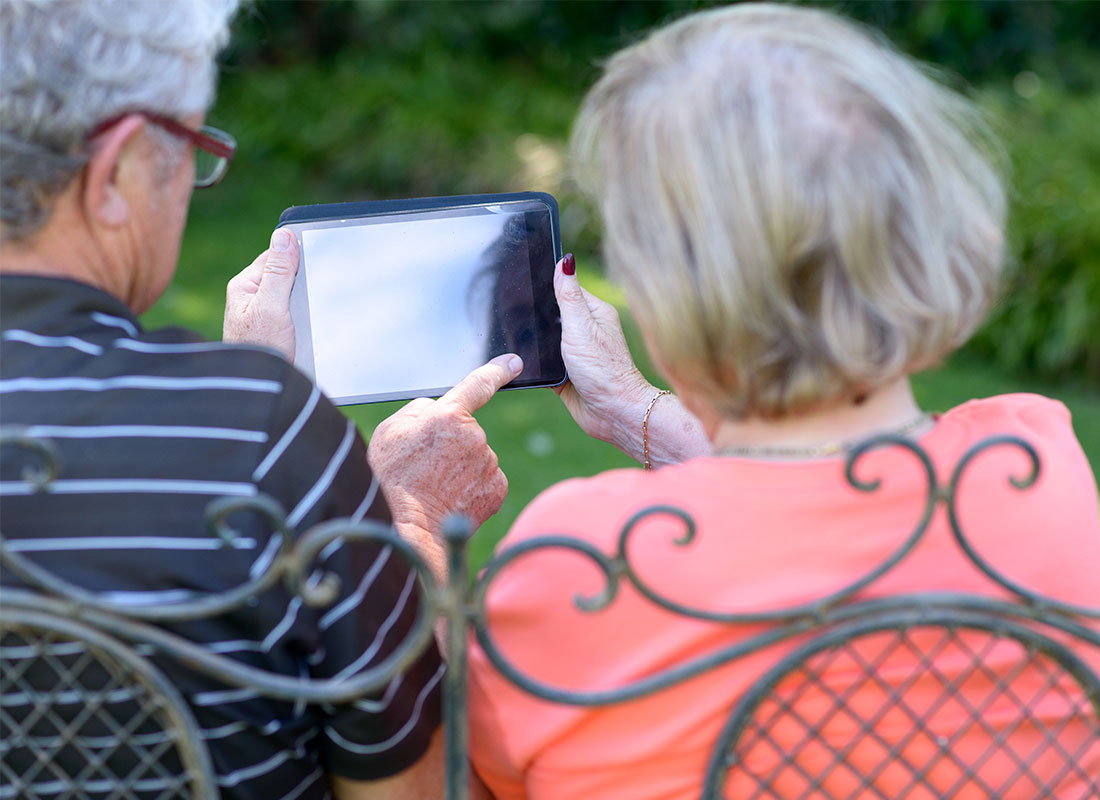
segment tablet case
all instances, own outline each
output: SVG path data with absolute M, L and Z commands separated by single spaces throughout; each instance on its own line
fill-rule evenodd
M 280 216 L 277 227 L 290 223 L 352 218 L 407 211 L 417 211 L 480 205 L 498 202 L 511 202 L 525 200 L 540 200 L 550 207 L 556 261 L 562 257 L 560 235 L 558 203 L 553 196 L 544 192 L 517 192 L 474 195 L 449 196 L 387 200 L 361 201 L 295 206 L 285 209 Z
M 552 228 L 552 239 L 555 263 L 563 257 L 559 223 L 559 210 L 557 200 L 550 193 L 529 191 L 525 192 L 448 196 L 347 202 L 293 206 L 287 208 L 281 213 L 276 228 L 292 223 L 337 220 L 413 211 L 454 208 L 530 200 L 536 200 L 545 203 L 550 209 Z M 303 336 L 298 344 L 312 347 L 308 336 Z M 519 388 L 510 386 L 503 389 Z

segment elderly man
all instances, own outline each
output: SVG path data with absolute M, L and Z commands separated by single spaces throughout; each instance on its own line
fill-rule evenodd
M 242 520 L 236 547 L 223 548 L 206 533 L 204 511 L 213 497 L 269 494 L 285 507 L 294 532 L 335 516 L 393 521 L 406 537 L 427 541 L 447 511 L 464 511 L 478 523 L 499 509 L 507 484 L 471 413 L 522 368 L 518 358 L 503 356 L 476 371 L 440 401 L 417 401 L 379 427 L 368 455 L 357 432 L 311 383 L 277 354 L 256 347 L 204 342 L 182 330 L 145 331 L 137 317 L 155 302 L 173 278 L 191 190 L 217 182 L 234 152 L 232 137 L 201 124 L 213 97 L 215 54 L 224 43 L 234 3 L 223 0 L 54 0 L 2 0 L 2 187 L 0 421 L 56 443 L 64 469 L 48 494 L 29 494 L 8 463 L 2 477 L 3 531 L 10 547 L 61 576 L 119 602 L 169 602 L 238 585 L 270 564 L 274 540 L 258 519 Z M 223 797 L 265 800 L 325 797 L 415 797 L 432 794 L 442 775 L 438 729 L 441 659 L 434 645 L 376 698 L 343 708 L 304 710 L 177 669 L 171 675 L 191 703 L 209 746 Z M 417 613 L 414 574 L 386 549 L 348 544 L 327 555 L 326 567 L 342 576 L 343 596 L 329 609 L 312 610 L 282 589 L 272 589 L 244 612 L 174 627 L 208 648 L 285 675 L 344 676 L 386 657 Z M 270 308 L 285 308 L 298 257 L 292 237 L 277 231 L 269 249 L 229 285 L 226 340 L 279 342 L 282 322 Z

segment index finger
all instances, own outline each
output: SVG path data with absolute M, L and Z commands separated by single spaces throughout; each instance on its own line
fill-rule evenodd
M 440 402 L 452 403 L 470 414 L 485 405 L 497 391 L 521 373 L 523 368 L 522 358 L 515 354 L 504 354 L 494 358 L 486 364 L 474 370 L 440 398 Z

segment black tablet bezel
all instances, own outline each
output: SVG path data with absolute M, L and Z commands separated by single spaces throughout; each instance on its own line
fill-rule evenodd
M 532 201 L 545 205 L 549 212 L 553 260 L 542 273 L 533 263 L 531 277 L 536 296 L 553 304 L 553 319 L 560 320 L 552 288 L 553 266 L 562 256 L 557 202 L 553 196 L 542 192 L 507 193 L 339 203 L 289 207 L 281 214 L 277 227 L 297 223 L 326 222 L 440 211 Z M 296 366 L 315 379 L 314 352 L 309 317 L 307 268 L 300 262 L 299 275 L 291 300 L 291 309 L 296 331 Z M 567 378 L 560 352 L 560 322 L 556 337 L 547 343 L 540 342 L 540 369 L 549 362 L 553 377 L 526 378 L 523 374 L 503 389 L 535 388 L 561 385 Z M 450 385 L 402 391 L 352 395 L 329 398 L 338 406 L 412 399 L 418 397 L 437 397 L 448 391 Z M 295 231 L 300 246 L 302 237 Z

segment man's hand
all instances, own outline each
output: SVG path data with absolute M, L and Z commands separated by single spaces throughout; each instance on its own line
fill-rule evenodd
M 445 515 L 455 512 L 465 514 L 477 527 L 499 510 L 507 492 L 507 479 L 498 466 L 497 456 L 487 444 L 486 435 L 472 414 L 523 370 L 522 360 L 515 354 L 506 354 L 495 358 L 471 373 L 441 398 L 434 401 L 424 398 L 414 400 L 379 425 L 370 439 L 368 460 L 381 485 L 397 526 L 410 525 L 438 537 Z
M 289 300 L 299 262 L 299 252 L 296 236 L 284 229 L 278 229 L 272 234 L 270 248 L 262 253 L 228 283 L 222 340 L 228 343 L 246 343 L 262 345 L 276 349 L 289 361 L 293 361 L 295 353 L 295 332 L 289 309 Z

